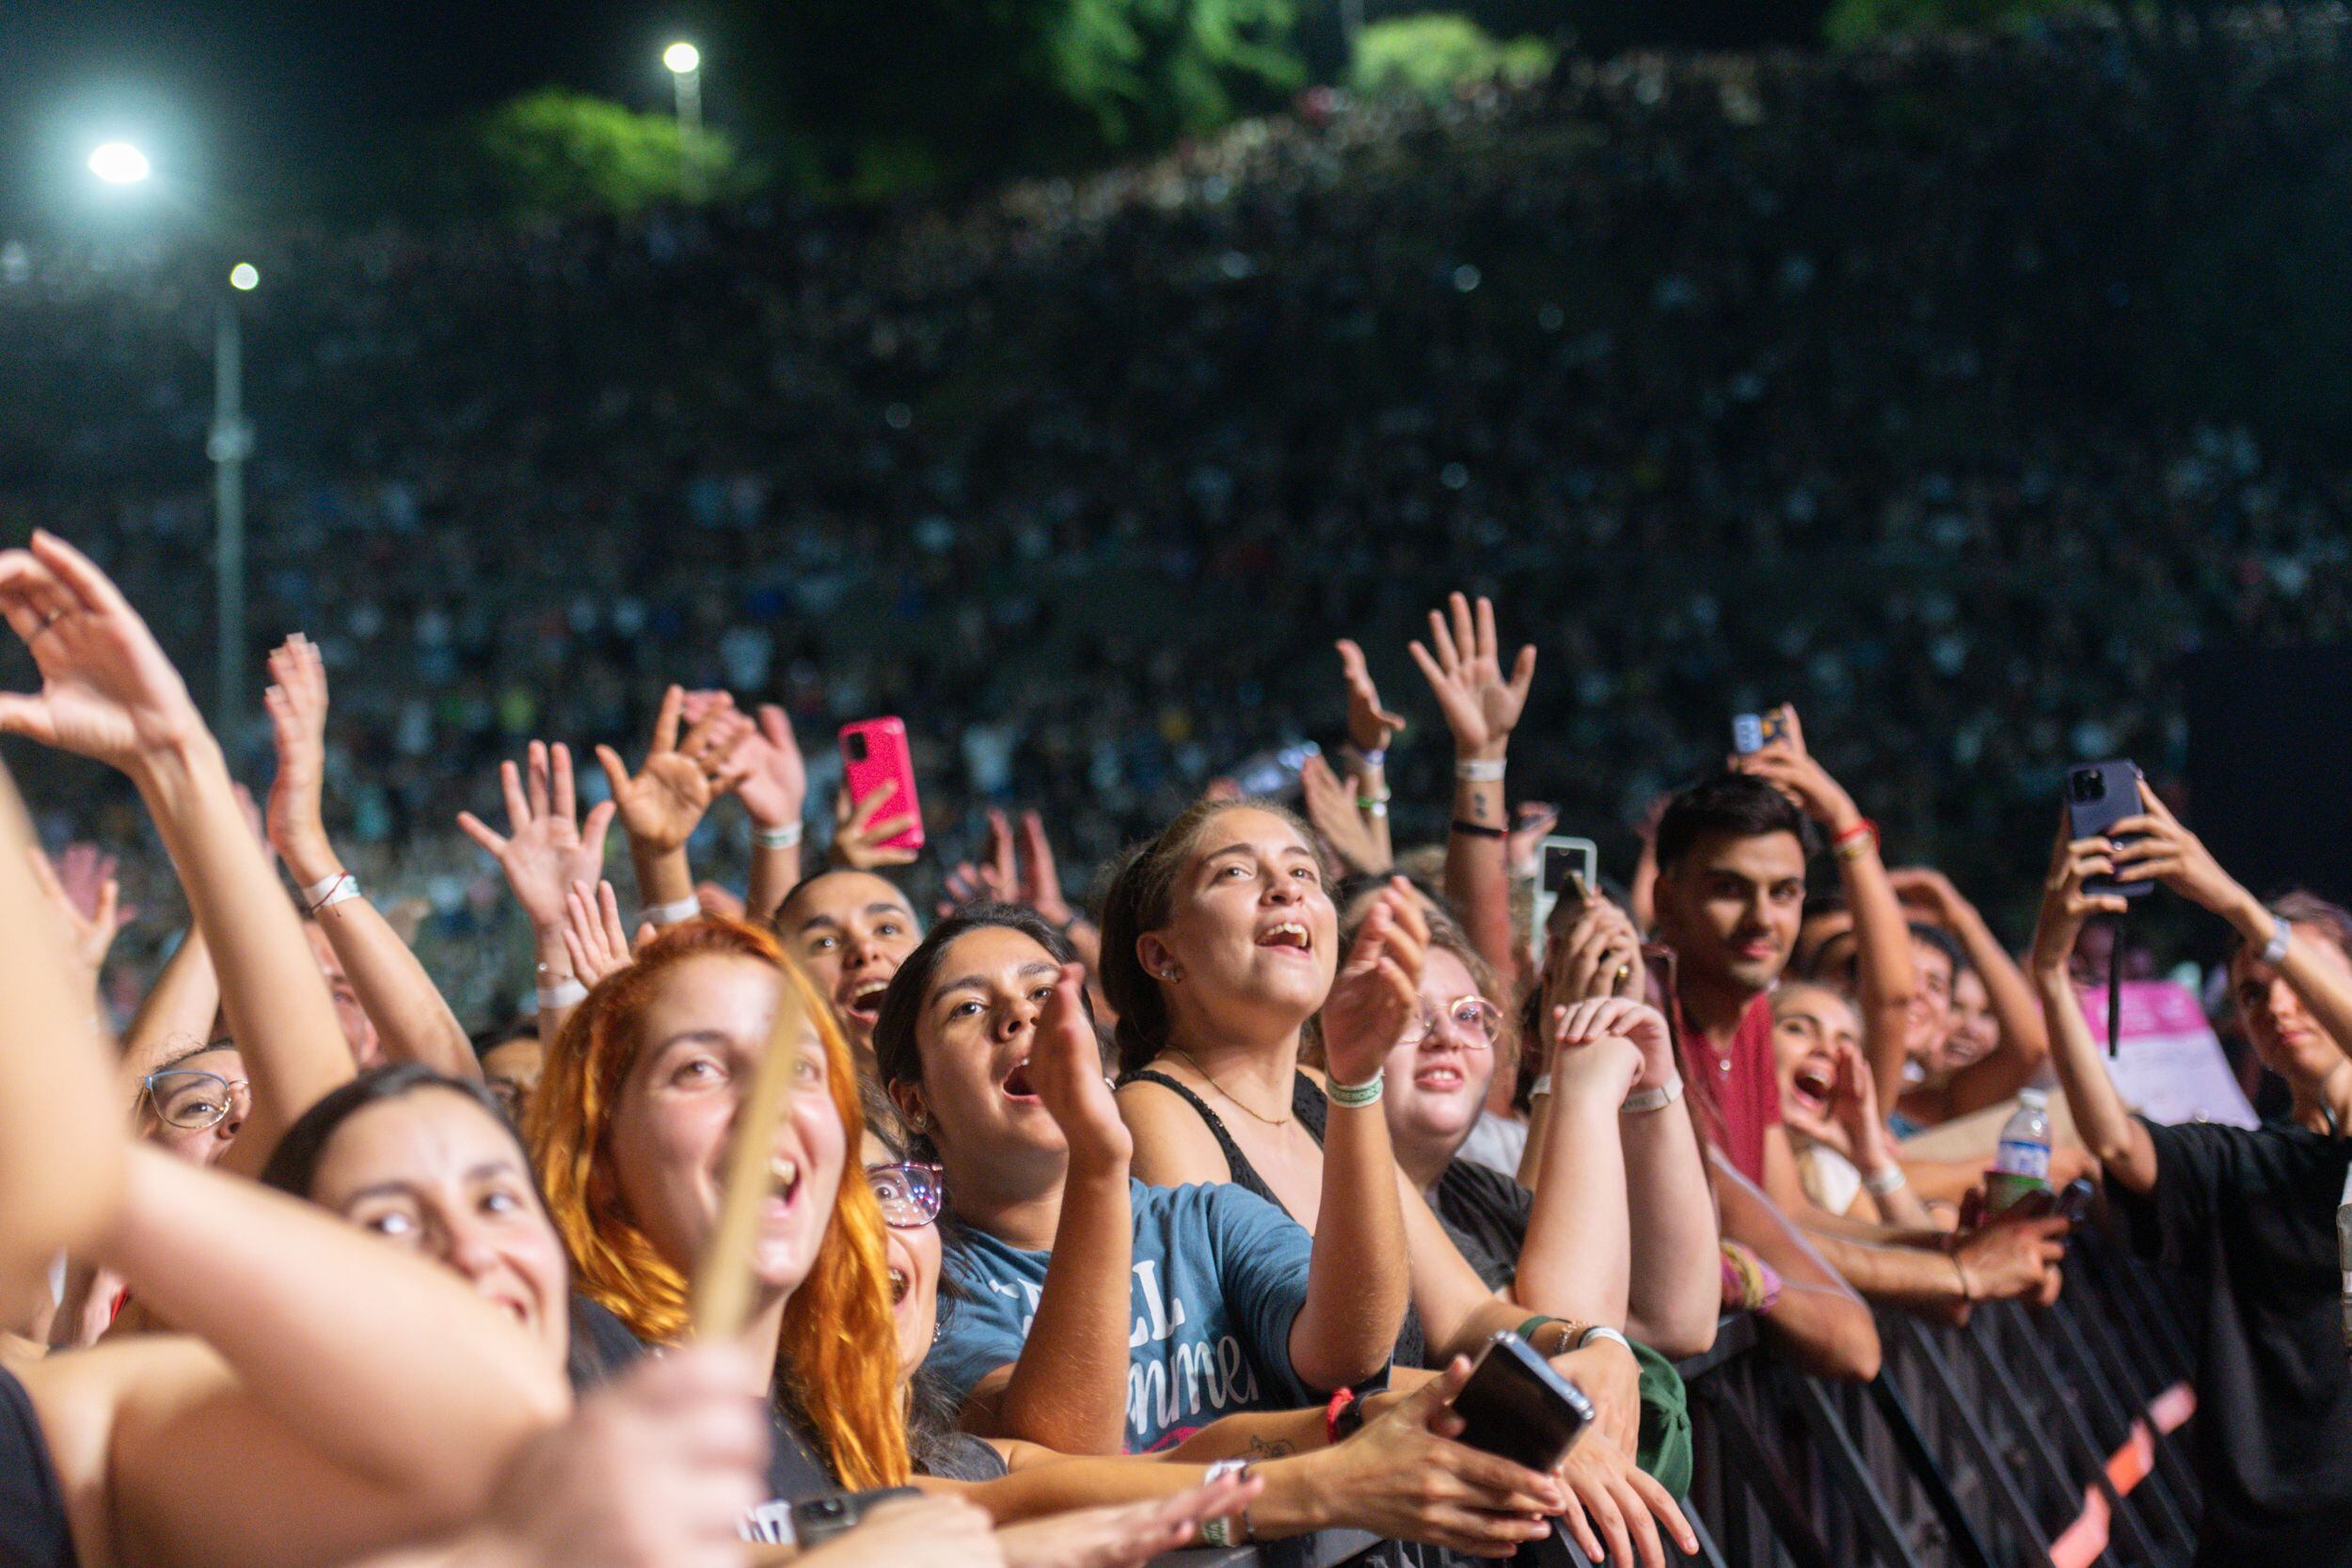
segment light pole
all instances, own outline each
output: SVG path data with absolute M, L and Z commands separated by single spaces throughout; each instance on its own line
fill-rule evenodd
M 253 449 L 254 430 L 242 412 L 242 336 L 237 296 L 257 287 L 261 277 L 252 263 L 239 262 L 229 271 L 231 293 L 215 299 L 215 410 L 205 450 L 215 467 L 215 680 L 213 725 L 224 744 L 232 746 L 242 731 L 246 609 L 244 551 L 244 467 Z M 110 185 L 127 186 L 142 183 L 151 176 L 151 163 L 135 146 L 112 141 L 94 149 L 87 163 L 92 175 Z
M 227 744 L 242 731 L 246 644 L 244 467 L 253 449 L 253 428 L 242 414 L 242 320 L 235 293 L 215 300 L 215 412 L 206 449 L 215 467 L 216 612 L 215 728 Z M 250 292 L 259 282 L 258 269 L 242 261 L 230 270 L 230 282 L 236 293 Z
M 699 77 L 700 55 L 695 44 L 682 40 L 670 44 L 662 55 L 663 63 L 673 74 L 680 145 L 682 194 L 691 201 L 701 196 L 699 166 L 695 155 L 701 131 L 701 105 Z

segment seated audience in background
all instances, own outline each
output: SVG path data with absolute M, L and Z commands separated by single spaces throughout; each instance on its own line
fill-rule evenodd
M 2179 1282 L 2195 1344 L 2198 1410 L 2187 1439 L 2202 1501 L 2197 1563 L 2352 1562 L 2352 1375 L 2347 1375 L 2336 1216 L 2352 1165 L 2352 1146 L 2341 1134 L 2352 1072 L 2352 964 L 2346 964 L 2344 912 L 2303 895 L 2296 920 L 2263 904 L 2232 878 L 2143 784 L 2144 815 L 2120 821 L 2106 836 L 2056 843 L 2030 958 L 2034 982 L 2074 1124 L 2104 1169 L 2106 1188 L 2137 1247 Z M 2091 879 L 2153 880 L 2228 921 L 2234 936 L 2230 970 L 2242 1025 L 2265 1063 L 2293 1091 L 2291 1117 L 2249 1130 L 2206 1122 L 2162 1126 L 2131 1115 L 2108 1076 L 2070 972 L 2075 947 L 2091 915 L 2124 911 L 2122 896 L 2090 890 Z

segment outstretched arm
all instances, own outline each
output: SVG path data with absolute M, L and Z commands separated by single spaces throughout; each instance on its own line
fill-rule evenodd
M 1857 1000 L 1870 1051 L 1870 1064 L 1881 1103 L 1892 1105 L 1901 1092 L 1909 1008 L 1917 984 L 1906 920 L 1883 863 L 1876 829 L 1860 813 L 1850 794 L 1809 754 L 1794 705 L 1781 705 L 1787 735 L 1757 752 L 1731 759 L 1738 769 L 1767 779 L 1798 804 L 1828 835 L 1853 920 L 1857 944 Z
M 1502 782 L 1508 739 L 1523 710 L 1536 660 L 1534 645 L 1522 646 L 1507 677 L 1500 662 L 1500 645 L 1491 601 L 1481 596 L 1474 607 L 1459 592 L 1449 596 L 1449 615 L 1434 610 L 1429 614 L 1433 650 L 1415 640 L 1408 649 L 1433 689 L 1454 738 L 1456 784 L 1446 861 L 1445 890 L 1473 943 L 1509 990 L 1520 972 L 1510 919 L 1507 842 L 1510 824 Z
M 297 632 L 270 654 L 264 705 L 272 723 L 278 764 L 268 803 L 267 824 L 272 843 L 291 873 L 390 1057 L 423 1063 L 449 1076 L 478 1079 L 481 1073 L 468 1037 L 422 965 L 350 877 L 326 832 L 322 811 L 328 691 L 323 658 L 316 645 Z
M 1920 901 L 1954 934 L 1986 988 L 2000 1034 L 1997 1050 L 1956 1073 L 1945 1095 L 1946 1115 L 1956 1117 L 2005 1101 L 2031 1081 L 2049 1056 L 2049 1042 L 2033 987 L 1977 909 L 1942 873 L 1922 867 L 1889 873 L 1899 896 Z
M 509 832 L 501 835 L 469 812 L 459 813 L 457 826 L 498 862 L 532 928 L 538 995 L 538 1029 L 543 1044 L 551 1050 L 564 1021 L 596 978 L 580 973 L 565 940 L 569 898 L 577 888 L 594 889 L 602 879 L 607 832 L 617 808 L 610 801 L 592 806 L 583 820 L 578 816 L 573 764 L 567 746 L 532 741 L 526 752 L 527 776 L 511 762 L 501 762 L 500 773 Z
M 2069 972 L 2069 962 L 2084 925 L 2091 913 L 2122 913 L 2126 902 L 2117 895 L 2090 895 L 2083 886 L 2088 877 L 2115 875 L 2119 859 L 2105 837 L 2067 842 L 2062 827 L 2051 862 L 2030 955 L 2031 972 L 2053 1050 L 2053 1058 L 2079 1137 L 2099 1160 L 2108 1179 L 2139 1195 L 2152 1191 L 2159 1174 L 2157 1151 L 2146 1128 L 2128 1112 L 2100 1059 Z
M 596 748 L 628 840 L 644 916 L 661 926 L 699 912 L 685 846 L 711 804 L 742 783 L 750 764 L 738 751 L 752 726 L 723 693 L 713 694 L 681 737 L 688 695 L 676 685 L 665 689 L 646 758 L 633 775 L 611 746 Z
M 30 857 L 38 852 L 12 782 L 0 769 L 0 965 L 8 1003 L 0 1009 L 0 1069 L 23 1110 L 0 1127 L 0 1299 L 15 1300 L 59 1250 L 79 1246 L 112 1212 L 121 1186 L 121 1108 L 111 1082 L 108 1053 L 63 937 L 36 887 Z
M 1129 1172 L 1134 1145 L 1102 1072 L 1101 1053 L 1082 1001 L 1085 969 L 1064 965 L 1039 1017 L 1028 1069 L 1038 1096 L 1064 1132 L 1070 1162 L 1051 1255 L 1024 1352 L 1011 1368 L 981 1381 L 965 1405 L 966 1425 L 981 1435 L 1018 1438 L 1066 1453 L 1119 1454 L 1125 1445 L 1134 1229 Z
M 230 1022 L 252 1081 L 252 1113 L 228 1158 L 238 1170 L 257 1172 L 284 1129 L 317 1099 L 352 1076 L 354 1065 L 321 974 L 292 907 L 245 821 L 220 750 L 144 622 L 110 580 L 80 552 L 51 535 L 37 531 L 28 549 L 0 553 L 0 611 L 28 648 L 43 681 L 39 693 L 0 695 L 0 729 L 112 765 L 132 778 L 151 812 L 213 954 Z

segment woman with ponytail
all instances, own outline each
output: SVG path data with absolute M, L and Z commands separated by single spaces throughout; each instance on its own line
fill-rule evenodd
M 829 1007 L 765 930 L 739 922 L 707 918 L 665 929 L 566 1019 L 531 1109 L 532 1155 L 554 1221 L 572 1256 L 582 1346 L 608 1365 L 684 1338 L 689 1328 L 689 1277 L 717 1221 L 736 1107 L 766 1049 L 782 986 L 795 987 L 804 1007 L 797 1082 L 771 1159 L 775 1190 L 763 1209 L 754 1252 L 755 1299 L 749 1333 L 771 1374 L 775 1446 L 770 1479 L 779 1504 L 836 1490 L 903 1485 L 910 1471 L 881 1213 L 868 1184 L 842 1175 L 864 1132 L 856 1075 L 848 1042 Z

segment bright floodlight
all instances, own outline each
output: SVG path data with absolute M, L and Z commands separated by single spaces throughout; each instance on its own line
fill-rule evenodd
M 700 62 L 699 50 L 691 42 L 679 41 L 672 44 L 666 49 L 662 57 L 665 65 L 673 73 L 681 75 L 697 71 Z
M 258 269 L 250 263 L 241 262 L 234 265 L 230 272 L 230 281 L 232 287 L 241 292 L 249 292 L 258 286 L 260 276 Z
M 150 161 L 139 150 L 126 143 L 111 142 L 96 148 L 89 157 L 87 166 L 98 179 L 113 184 L 128 184 L 145 181 L 152 171 Z

